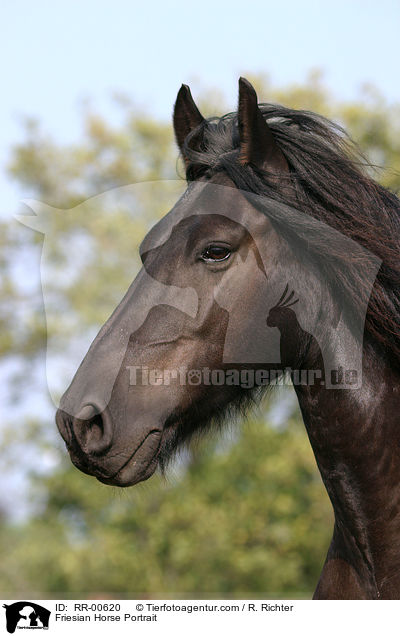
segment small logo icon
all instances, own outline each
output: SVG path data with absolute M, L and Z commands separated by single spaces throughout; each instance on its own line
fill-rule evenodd
M 5 604 L 3 606 L 6 611 L 6 625 L 8 633 L 14 633 L 16 629 L 48 629 L 49 619 L 51 612 L 47 609 L 37 604 L 30 601 L 20 601 L 9 605 Z

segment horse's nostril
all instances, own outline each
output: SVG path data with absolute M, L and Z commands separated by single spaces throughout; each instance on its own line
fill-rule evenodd
M 92 454 L 101 454 L 107 451 L 112 442 L 112 424 L 110 415 L 107 408 L 101 411 L 94 404 L 89 404 L 84 406 L 73 420 L 72 426 L 76 439 L 84 452 Z
M 91 404 L 87 404 L 82 408 L 76 416 L 76 419 L 83 420 L 90 420 L 94 417 L 96 417 L 99 413 L 100 412 L 98 408 Z
M 67 413 L 66 413 L 59 408 L 56 413 L 56 423 L 59 431 L 64 441 L 68 444 L 71 442 L 71 431 L 70 427 L 72 418 L 69 417 Z

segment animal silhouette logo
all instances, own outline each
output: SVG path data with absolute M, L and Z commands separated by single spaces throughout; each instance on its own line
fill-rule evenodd
M 276 330 L 266 330 L 264 317 L 271 304 L 271 277 L 266 275 L 271 257 L 269 231 L 264 218 L 279 213 L 280 224 L 293 228 L 302 227 L 304 216 L 302 212 L 268 198 L 222 185 L 205 182 L 192 183 L 187 193 L 176 202 L 176 196 L 181 187 L 181 181 L 159 181 L 124 186 L 93 197 L 73 208 L 58 209 L 39 201 L 24 200 L 36 215 L 16 215 L 20 222 L 44 235 L 40 272 L 47 327 L 46 375 L 49 391 L 55 405 L 59 407 L 60 373 L 53 373 L 62 366 L 65 383 L 71 382 L 82 359 L 86 360 L 82 373 L 88 375 L 86 354 L 94 333 L 79 321 L 85 312 L 66 310 L 67 305 L 55 296 L 54 279 L 68 274 L 68 280 L 78 280 L 87 269 L 97 282 L 91 288 L 101 290 L 98 302 L 116 294 L 115 288 L 105 291 L 103 261 L 92 248 L 92 242 L 78 240 L 73 249 L 70 236 L 85 237 L 92 229 L 95 217 L 97 225 L 101 214 L 107 228 L 111 212 L 130 207 L 134 200 L 139 214 L 151 199 L 162 200 L 167 210 L 171 203 L 171 209 L 146 235 L 140 249 L 142 256 L 166 252 L 166 246 L 177 244 L 189 218 L 205 215 L 222 218 L 221 227 L 227 227 L 227 218 L 246 234 L 249 249 L 233 261 L 235 265 L 217 274 L 212 287 L 213 300 L 228 316 L 222 360 L 224 364 L 278 364 L 283 362 L 280 353 L 279 323 Z M 284 312 L 320 343 L 326 377 L 330 383 L 331 371 L 339 366 L 348 367 L 347 353 L 352 342 L 352 367 L 357 370 L 358 382 L 361 382 L 364 323 L 371 289 L 381 262 L 377 257 L 330 226 L 310 217 L 307 222 L 314 235 L 336 244 L 338 254 L 353 253 L 352 264 L 346 274 L 355 280 L 361 277 L 364 282 L 356 304 L 339 290 L 335 294 L 335 303 L 338 308 L 338 321 L 331 325 L 331 312 L 324 310 L 324 295 L 329 283 L 324 267 L 316 267 L 318 284 L 313 293 L 314 302 L 310 302 L 311 292 L 303 289 L 301 301 L 293 312 L 291 303 L 270 309 L 270 314 Z M 152 258 L 148 258 L 132 281 L 121 302 L 127 307 L 132 296 L 141 300 L 135 304 L 135 311 L 121 312 L 121 323 L 118 330 L 112 330 L 103 344 L 113 350 L 112 379 L 109 370 L 108 356 L 100 349 L 96 350 L 96 360 L 105 367 L 96 374 L 97 390 L 103 404 L 109 404 L 112 389 L 124 359 L 130 337 L 141 329 L 153 309 L 169 307 L 193 320 L 202 321 L 209 305 L 207 300 L 210 289 L 196 284 L 196 278 L 185 276 L 185 268 L 173 265 L 156 270 L 151 268 Z M 290 258 L 284 271 L 296 285 L 303 269 L 308 272 L 308 259 L 301 256 L 300 271 Z M 290 250 L 303 255 L 301 239 L 293 229 Z M 85 383 L 75 384 L 74 391 L 84 390 Z M 244 308 L 248 312 L 251 303 L 248 321 L 243 319 Z M 166 322 L 160 321 L 160 341 Z M 333 350 L 328 345 L 332 342 L 341 343 Z M 68 404 L 63 404 L 64 411 L 73 410 Z M 194 385 L 198 379 L 194 376 L 189 379 Z M 61 363 L 59 351 L 65 351 Z M 252 288 L 260 291 L 252 296 Z M 248 301 L 242 291 L 248 291 Z M 121 281 L 126 275 L 124 266 Z M 252 285 L 243 284 L 248 279 Z M 97 258 L 99 268 L 96 276 Z
M 47 609 L 37 604 L 30 601 L 20 601 L 9 605 L 5 604 L 2 604 L 6 611 L 6 627 L 8 632 L 12 634 L 17 628 L 22 629 L 48 629 L 49 621 L 51 612 Z
M 266 321 L 267 327 L 274 327 L 278 329 L 280 333 L 280 355 L 282 364 L 287 365 L 292 356 L 292 350 L 298 347 L 299 343 L 305 340 L 305 336 L 316 341 L 308 332 L 302 329 L 295 311 L 291 308 L 299 302 L 299 298 L 296 297 L 293 290 L 289 292 L 289 284 L 286 284 L 285 288 L 281 296 L 275 305 L 269 311 Z
M 287 315 L 286 309 L 298 303 L 300 298 L 293 299 L 295 293 L 293 290 L 286 298 L 287 292 L 288 294 L 289 285 L 287 284 L 283 293 L 278 301 L 274 307 L 272 307 L 268 315 L 267 321 L 267 325 L 271 327 L 279 327 L 283 316 Z

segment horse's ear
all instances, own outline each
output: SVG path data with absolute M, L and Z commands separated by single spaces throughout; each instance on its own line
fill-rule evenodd
M 173 119 L 174 130 L 177 143 L 181 151 L 182 149 L 184 141 L 188 134 L 202 123 L 204 119 L 197 107 L 192 97 L 189 86 L 182 84 L 177 96 L 174 108 Z
M 288 164 L 284 155 L 278 146 L 271 131 L 258 106 L 257 94 L 255 90 L 248 80 L 241 77 L 239 80 L 239 94 L 238 121 L 240 140 L 240 161 L 243 165 L 250 164 L 263 170 L 275 172 L 289 172 Z

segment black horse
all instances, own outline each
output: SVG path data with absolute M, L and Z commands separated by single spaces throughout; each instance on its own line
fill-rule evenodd
M 188 188 L 173 210 L 153 228 L 140 247 L 144 266 L 123 300 L 96 337 L 60 404 L 56 420 L 75 466 L 108 484 L 127 487 L 151 476 L 159 464 L 163 469 L 176 449 L 198 432 L 244 408 L 261 394 L 259 386 L 250 391 L 231 378 L 244 369 L 264 370 L 263 380 L 272 368 L 316 371 L 320 382 L 294 384 L 312 447 L 335 513 L 334 535 L 314 598 L 400 598 L 400 349 L 399 326 L 400 294 L 400 201 L 368 176 L 355 149 L 342 130 L 318 115 L 269 104 L 259 106 L 254 88 L 244 79 L 239 80 L 239 112 L 204 120 L 185 85 L 179 91 L 174 112 L 175 135 L 185 163 Z M 338 369 L 349 375 L 347 384 L 338 386 Z M 287 282 L 294 293 L 285 300 L 281 293 Z

